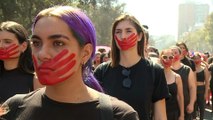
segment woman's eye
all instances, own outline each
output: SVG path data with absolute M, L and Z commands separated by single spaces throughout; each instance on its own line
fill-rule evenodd
M 56 41 L 52 44 L 54 44 L 54 46 L 63 46 L 64 44 L 64 43 L 60 41 Z
M 120 31 L 116 31 L 115 34 L 120 34 L 121 32 Z
M 31 44 L 35 47 L 40 47 L 41 46 L 41 42 L 37 40 L 32 40 Z
M 13 42 L 10 40 L 5 40 L 4 42 L 5 44 L 9 44 Z

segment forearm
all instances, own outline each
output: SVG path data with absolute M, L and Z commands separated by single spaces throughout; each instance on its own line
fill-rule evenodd
M 179 95 L 178 96 L 177 98 L 180 112 L 180 116 L 183 116 L 184 118 L 184 100 L 183 96 Z
M 189 90 L 190 94 L 190 103 L 189 104 L 195 105 L 194 104 L 196 100 L 196 86 L 191 86 Z
M 154 120 L 167 120 L 166 111 L 165 99 L 161 99 L 163 100 L 160 100 L 154 103 Z

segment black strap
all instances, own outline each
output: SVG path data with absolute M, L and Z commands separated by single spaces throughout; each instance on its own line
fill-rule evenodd
M 101 93 L 99 97 L 100 107 L 99 105 L 101 112 L 101 120 L 113 120 L 113 111 L 111 101 L 109 96 L 105 94 Z

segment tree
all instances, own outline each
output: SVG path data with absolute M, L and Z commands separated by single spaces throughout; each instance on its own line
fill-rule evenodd
M 211 13 L 206 20 L 204 26 L 200 28 L 193 31 L 189 32 L 183 36 L 182 40 L 178 40 L 181 41 L 182 41 L 186 43 L 190 50 L 195 51 L 203 52 L 208 51 L 213 52 L 213 13 Z
M 93 22 L 95 27 L 96 27 L 98 44 L 107 45 L 109 45 L 111 33 L 111 27 L 112 23 L 116 17 L 122 13 L 123 13 L 125 4 L 117 4 L 118 0 L 0 0 L 0 22 L 10 20 L 15 21 L 23 25 L 30 31 L 32 24 L 32 22 L 34 18 L 38 12 L 46 8 L 57 5 L 68 5 L 75 6 L 80 8 L 86 12 Z
M 116 17 L 117 17 L 124 12 L 124 10 L 125 4 L 119 4 L 118 5 L 117 0 L 95 0 L 97 1 L 91 0 L 93 1 L 87 0 L 80 0 L 80 4 L 76 5 L 80 8 L 81 8 L 86 11 L 89 16 L 93 22 L 96 29 L 97 35 L 97 40 L 99 45 L 108 45 L 110 44 L 111 36 L 111 30 L 112 24 Z M 91 2 L 88 2 L 89 1 Z
M 205 40 L 209 42 L 211 44 L 212 44 L 213 47 L 213 11 L 208 17 L 205 23 L 205 30 L 204 28 L 205 34 Z
M 45 8 L 63 3 L 64 4 L 70 2 L 66 0 L 1 0 L 0 3 L 0 17 L 1 15 L 0 21 L 6 21 L 10 20 L 11 21 L 15 21 L 23 25 L 30 31 L 31 25 L 34 18 L 38 12 Z

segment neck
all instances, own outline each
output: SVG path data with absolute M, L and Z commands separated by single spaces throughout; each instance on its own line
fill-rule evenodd
M 167 71 L 171 71 L 171 68 L 169 67 L 165 68 L 164 66 L 164 71 L 167 72 Z
M 140 57 L 136 51 L 138 50 L 134 49 L 130 49 L 132 50 L 122 51 L 120 53 L 120 60 L 119 64 L 125 67 L 130 67 L 137 63 L 139 60 L 140 62 L 141 57 L 141 55 Z
M 50 98 L 56 101 L 58 101 L 68 103 L 79 103 L 95 99 L 98 96 L 95 94 L 91 94 L 91 92 L 92 90 L 85 85 L 82 78 L 80 80 L 80 78 L 78 79 L 69 79 L 67 80 L 52 86 L 46 86 L 45 94 Z M 75 76 L 74 78 L 76 78 Z
M 171 74 L 172 72 L 172 70 L 170 69 L 164 69 L 165 76 L 167 76 Z
M 201 68 L 201 64 L 195 64 L 196 68 L 196 69 Z
M 183 64 L 179 61 L 177 61 L 172 64 L 172 69 L 176 70 L 182 67 Z
M 183 55 L 182 55 L 180 56 L 180 60 L 182 60 L 186 57 Z
M 10 59 L 8 60 L 4 60 L 3 64 L 4 62 L 4 67 L 6 70 L 10 70 L 14 69 L 18 67 L 18 59 Z

